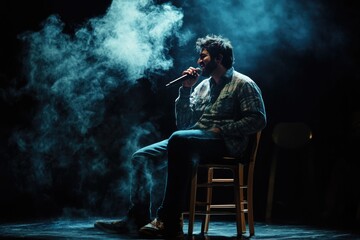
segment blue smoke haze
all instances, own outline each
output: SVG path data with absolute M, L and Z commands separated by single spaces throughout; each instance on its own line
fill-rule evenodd
M 221 8 L 217 7 L 205 1 L 200 0 L 193 3 L 192 8 L 200 10 L 194 14 L 190 27 L 196 32 L 200 31 L 205 33 L 209 32 L 226 36 L 232 41 L 234 48 L 236 65 L 241 67 L 241 69 L 249 70 L 256 67 L 258 62 L 265 57 L 271 57 L 271 54 L 278 49 L 285 49 L 288 51 L 300 52 L 306 50 L 321 52 L 329 48 L 334 48 L 343 42 L 343 37 L 342 33 L 328 22 L 327 10 L 319 1 L 311 1 L 279 0 L 273 1 L 263 0 L 231 1 L 221 0 L 216 2 L 216 6 L 221 6 Z M 321 35 L 326 35 L 327 41 L 321 41 Z M 331 28 L 332 34 L 328 32 Z
M 119 207 L 121 201 L 128 202 L 128 160 L 131 154 L 145 143 L 160 140 L 161 136 L 156 125 L 151 120 L 144 120 L 149 116 L 142 110 L 148 102 L 147 94 L 137 90 L 138 80 L 150 76 L 160 76 L 174 68 L 178 74 L 190 65 L 196 65 L 196 55 L 194 45 L 195 39 L 209 33 L 220 34 L 230 39 L 234 46 L 236 67 L 246 72 L 256 69 L 257 64 L 273 57 L 274 52 L 280 48 L 295 52 L 310 51 L 322 52 L 336 47 L 343 43 L 344 37 L 340 31 L 330 25 L 325 28 L 326 10 L 318 1 L 254 0 L 236 1 L 220 0 L 214 5 L 205 0 L 193 1 L 176 7 L 169 3 L 156 4 L 149 0 L 134 1 L 130 0 L 114 0 L 104 15 L 88 20 L 72 34 L 64 33 L 65 24 L 58 15 L 51 15 L 43 23 L 40 31 L 23 33 L 19 36 L 26 46 L 24 62 L 28 84 L 22 91 L 29 93 L 36 99 L 36 110 L 31 121 L 31 128 L 15 131 L 12 137 L 26 163 L 19 161 L 13 169 L 20 169 L 13 174 L 19 178 L 18 187 L 28 192 L 39 192 L 63 181 L 70 186 L 69 195 L 81 196 L 82 207 L 90 209 L 101 209 L 108 213 Z M 157 86 L 159 79 L 150 79 L 152 85 Z M 320 40 L 324 34 L 329 38 L 326 42 Z M 27 176 L 23 176 L 23 171 L 30 172 Z M 330 28 L 333 34 L 327 34 Z

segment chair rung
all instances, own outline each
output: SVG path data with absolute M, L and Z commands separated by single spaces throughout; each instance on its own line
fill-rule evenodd
M 206 206 L 211 205 L 211 208 L 225 208 L 229 206 L 232 208 L 235 208 L 235 204 L 211 204 L 207 202 L 204 202 L 196 201 L 196 206 Z M 240 204 L 244 205 L 248 204 L 247 201 L 241 201 Z
M 208 165 L 206 164 L 202 164 L 197 167 L 204 168 L 220 169 L 227 170 L 235 170 L 237 168 L 237 164 L 224 165 L 222 164 L 212 164 Z
M 232 182 L 214 182 L 210 183 L 202 183 L 197 185 L 197 187 L 207 187 L 205 188 L 214 187 L 232 187 L 237 186 Z M 245 186 L 240 186 L 241 189 L 247 189 L 247 185 L 243 185 Z
M 227 182 L 226 183 L 234 182 L 234 179 L 212 179 L 212 182 L 216 182 L 219 183 L 219 182 L 223 183 Z
M 236 212 L 234 211 L 196 211 L 195 214 L 198 215 L 210 215 L 208 214 L 215 215 L 236 215 Z
M 228 210 L 228 211 L 222 209 L 227 209 L 225 208 L 220 208 L 223 210 L 216 210 L 212 209 L 208 211 L 204 210 L 203 211 L 199 210 L 195 211 L 195 215 L 236 215 L 235 209 Z M 242 212 L 245 213 L 248 213 L 248 209 L 244 209 L 240 211 Z M 189 214 L 189 212 L 183 212 L 183 214 Z M 228 209 L 230 209 L 229 207 Z
M 213 208 L 218 209 L 230 208 L 234 208 L 236 207 L 235 204 L 214 204 L 210 205 L 210 208 L 213 209 Z
M 212 187 L 231 187 L 235 185 L 232 183 L 204 183 L 202 184 L 198 184 L 197 187 L 207 187 L 205 188 Z

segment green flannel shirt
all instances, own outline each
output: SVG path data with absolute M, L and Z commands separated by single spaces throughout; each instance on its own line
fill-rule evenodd
M 176 122 L 178 129 L 201 129 L 208 130 L 215 127 L 220 128 L 228 150 L 231 155 L 236 156 L 241 154 L 245 149 L 248 143 L 248 135 L 255 133 L 263 129 L 266 124 L 266 115 L 264 103 L 262 98 L 261 91 L 254 81 L 247 76 L 240 73 L 231 68 L 224 74 L 218 86 L 212 78 L 205 79 L 192 89 L 183 87 L 179 88 L 179 95 L 175 102 Z

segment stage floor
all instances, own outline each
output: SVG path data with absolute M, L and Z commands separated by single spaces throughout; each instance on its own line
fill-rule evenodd
M 0 224 L 0 239 L 49 239 L 53 240 L 62 239 L 102 239 L 106 240 L 133 239 L 144 239 L 135 235 L 123 235 L 106 233 L 94 228 L 93 225 L 96 220 L 115 220 L 111 219 L 88 218 L 90 219 L 62 219 L 21 223 Z M 344 231 L 325 229 L 321 229 L 302 225 L 270 224 L 256 222 L 255 227 L 255 235 L 250 239 L 328 239 L 333 239 L 337 240 L 344 239 L 349 240 L 356 239 L 360 239 L 360 235 Z M 236 227 L 234 222 L 222 221 L 211 221 L 210 226 L 209 233 L 205 236 L 200 236 L 200 222 L 196 222 L 194 232 L 194 237 L 188 238 L 186 234 L 185 239 L 190 239 L 194 240 L 203 239 L 248 239 L 248 233 L 241 237 L 236 237 Z M 185 234 L 187 230 L 187 223 L 185 220 L 184 227 Z

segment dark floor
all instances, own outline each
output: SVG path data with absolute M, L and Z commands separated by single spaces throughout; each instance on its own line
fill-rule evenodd
M 44 221 L 40 221 L 23 223 L 0 224 L 0 238 L 3 239 L 87 239 L 103 239 L 107 240 L 116 239 L 142 239 L 134 235 L 131 236 L 127 235 L 109 234 L 101 231 L 93 227 L 94 222 L 99 219 L 90 218 L 90 219 L 64 219 Z M 339 239 L 360 239 L 360 235 L 344 231 L 323 229 L 318 229 L 312 227 L 297 225 L 264 224 L 266 223 L 256 222 L 255 227 L 255 235 L 250 239 Z M 236 228 L 234 222 L 224 221 L 212 221 L 207 236 L 202 236 L 199 234 L 200 230 L 200 222 L 196 222 L 194 233 L 193 240 L 202 239 L 248 239 L 248 233 L 241 237 L 236 237 Z M 184 231 L 187 232 L 187 225 L 185 221 L 184 227 Z M 111 221 L 112 219 L 101 219 Z

